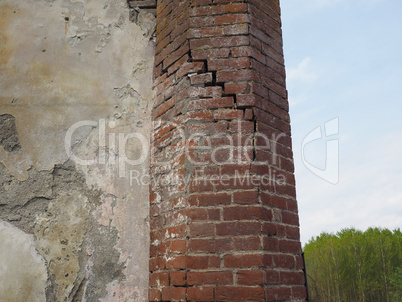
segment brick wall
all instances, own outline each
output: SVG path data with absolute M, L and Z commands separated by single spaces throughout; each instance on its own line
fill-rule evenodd
M 149 301 L 305 301 L 306 293 L 299 235 L 299 225 L 295 192 L 294 171 L 283 54 L 279 1 L 273 0 L 259 1 L 207 0 L 160 0 L 157 4 L 157 35 L 154 72 L 156 96 L 153 112 L 154 127 L 151 142 L 151 213 L 150 282 Z

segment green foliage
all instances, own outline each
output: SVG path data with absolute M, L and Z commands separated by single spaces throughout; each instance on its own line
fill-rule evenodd
M 310 302 L 401 302 L 402 280 L 402 237 L 399 228 L 393 231 L 377 228 L 370 228 L 364 232 L 352 228 L 342 230 L 336 234 L 323 233 L 319 236 L 313 238 L 305 245 L 304 249 L 310 297 Z
M 397 267 L 399 268 L 396 268 L 395 272 L 389 279 L 392 286 L 393 287 L 391 292 L 392 302 L 401 302 L 402 300 L 402 267 Z

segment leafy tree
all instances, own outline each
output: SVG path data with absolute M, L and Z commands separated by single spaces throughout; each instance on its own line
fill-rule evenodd
M 397 269 L 396 267 L 395 273 L 389 278 L 392 288 L 391 292 L 391 296 L 392 302 L 401 302 L 402 300 L 402 267 L 398 267 Z
M 352 228 L 342 230 L 335 234 L 324 233 L 312 239 L 305 245 L 304 249 L 308 279 L 310 300 L 320 302 L 392 302 L 396 301 L 401 302 L 401 273 L 400 269 L 402 262 L 402 237 L 399 229 L 393 231 L 377 228 L 370 228 L 363 232 Z

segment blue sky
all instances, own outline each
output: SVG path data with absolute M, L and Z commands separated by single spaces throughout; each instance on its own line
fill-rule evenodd
M 296 174 L 297 195 L 299 207 L 302 243 L 306 243 L 311 237 L 319 235 L 322 231 L 333 232 L 352 226 L 363 230 L 371 226 L 375 226 L 393 229 L 402 226 L 402 16 L 402 0 L 281 0 L 285 58 L 287 74 Z

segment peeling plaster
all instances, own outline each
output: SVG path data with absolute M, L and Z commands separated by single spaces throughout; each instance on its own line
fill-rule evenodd
M 10 114 L 15 117 L 22 149 L 31 151 L 18 155 L 8 154 L 0 148 L 0 158 L 5 159 L 3 162 L 13 174 L 22 180 L 28 178 L 27 171 L 32 165 L 39 169 L 49 170 L 56 164 L 65 162 L 68 158 L 64 146 L 64 137 L 67 129 L 75 123 L 84 120 L 98 120 L 115 113 L 114 107 L 124 107 L 123 100 L 115 94 L 114 89 L 129 85 L 147 102 L 151 102 L 153 95 L 152 91 L 153 45 L 140 26 L 128 20 L 129 10 L 125 1 L 78 1 L 56 0 L 50 3 L 43 1 L 32 2 L 1 0 L 0 5 L 0 41 L 0 67 L 0 114 Z M 71 46 L 69 30 L 77 31 L 85 35 L 81 42 Z M 102 38 L 108 31 L 111 38 Z M 80 129 L 84 136 L 88 129 Z M 101 53 L 95 50 L 101 44 Z M 153 27 L 155 21 L 148 16 Z
M 130 184 L 129 174 L 132 169 L 146 174 L 148 170 L 148 159 L 133 165 L 148 147 L 140 138 L 144 137 L 148 144 L 151 127 L 150 112 L 152 97 L 152 77 L 154 45 L 151 39 L 155 29 L 155 17 L 142 11 L 137 15 L 137 23 L 131 22 L 126 1 L 53 0 L 29 2 L 20 0 L 0 0 L 0 166 L 0 234 L 18 234 L 33 256 L 29 258 L 22 255 L 23 251 L 0 258 L 0 301 L 94 302 L 147 301 L 148 284 L 149 208 L 148 185 Z M 13 286 L 20 287 L 27 283 L 24 272 L 10 270 L 6 263 L 18 263 L 24 256 L 32 268 L 32 274 L 38 274 L 33 292 L 27 287 L 22 300 L 16 292 L 5 291 L 2 276 L 13 274 Z M 83 121 L 92 121 L 91 126 L 78 127 L 72 136 L 72 153 L 82 159 L 99 159 L 102 153 L 105 159 L 90 165 L 82 165 L 70 160 L 65 148 L 65 138 L 70 126 Z M 12 241 L 7 241 L 7 252 L 17 248 Z M 123 152 L 129 162 L 119 161 Z M 126 139 L 124 148 L 119 138 Z

